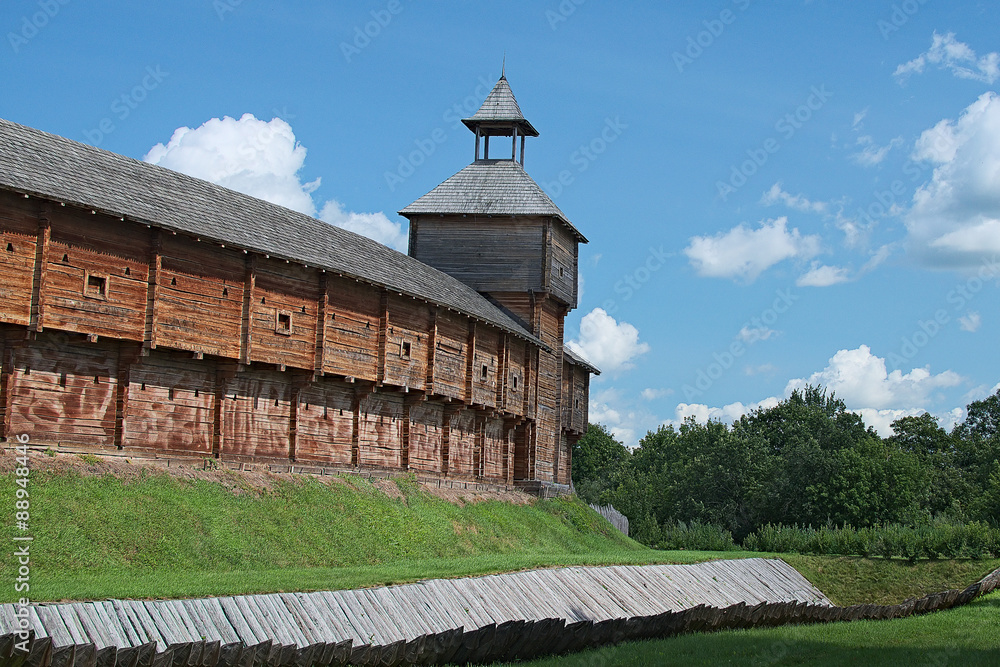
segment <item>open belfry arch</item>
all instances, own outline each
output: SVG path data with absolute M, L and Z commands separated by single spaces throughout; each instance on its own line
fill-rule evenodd
M 463 122 L 476 134 L 475 162 L 400 212 L 411 220 L 409 256 L 311 217 L 193 178 L 6 121 L 0 126 L 0 439 L 28 433 L 34 445 L 139 456 L 212 458 L 226 462 L 278 463 L 341 469 L 410 470 L 422 476 L 540 487 L 569 485 L 571 444 L 586 430 L 589 375 L 597 369 L 563 349 L 563 320 L 577 299 L 577 244 L 586 241 L 523 169 L 524 138 L 534 136 L 503 75 L 478 113 Z M 510 157 L 489 157 L 503 136 L 511 139 Z

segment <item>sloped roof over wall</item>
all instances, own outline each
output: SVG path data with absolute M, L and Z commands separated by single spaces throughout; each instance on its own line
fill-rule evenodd
M 516 160 L 502 159 L 476 160 L 403 209 L 398 213 L 408 217 L 421 214 L 458 214 L 488 216 L 523 216 L 532 215 L 556 217 L 582 242 L 586 243 L 587 239 L 572 225 L 563 213 Z
M 472 316 L 543 347 L 547 346 L 472 288 L 442 272 L 372 240 L 286 208 L 173 171 L 0 119 L 0 189 L 47 198 L 195 237 L 342 274 Z

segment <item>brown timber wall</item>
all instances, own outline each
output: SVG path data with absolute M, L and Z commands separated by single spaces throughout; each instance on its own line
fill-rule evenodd
M 29 432 L 32 442 L 240 460 L 310 461 L 323 464 L 412 469 L 426 473 L 487 480 L 553 479 L 559 423 L 559 353 L 539 355 L 537 347 L 520 338 L 447 309 L 335 274 L 38 198 L 0 192 L 0 437 Z M 529 295 L 512 295 L 513 311 L 557 350 L 561 350 L 561 305 L 542 306 Z M 545 421 L 538 429 L 532 420 L 543 412 Z M 544 410 L 536 411 L 536 397 L 544 399 Z M 536 451 L 536 432 L 544 446 Z M 528 232 L 515 225 L 514 236 Z

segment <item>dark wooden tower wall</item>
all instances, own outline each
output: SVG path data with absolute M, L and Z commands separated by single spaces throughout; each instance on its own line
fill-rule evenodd
M 578 247 L 587 241 L 523 168 L 523 142 L 520 162 L 513 150 L 509 159 L 490 159 L 486 153 L 480 158 L 480 138 L 510 136 L 513 140 L 538 134 L 523 116 L 503 75 L 475 116 L 462 120 L 476 136 L 475 161 L 399 212 L 410 220 L 410 255 L 466 283 L 503 308 L 543 343 L 528 349 L 524 370 L 527 375 L 525 423 L 515 434 L 515 480 L 570 484 L 570 447 L 580 432 L 579 418 L 586 419 L 586 389 L 593 367 L 564 356 L 564 323 L 566 315 L 578 305 Z M 505 379 L 513 384 L 512 372 Z

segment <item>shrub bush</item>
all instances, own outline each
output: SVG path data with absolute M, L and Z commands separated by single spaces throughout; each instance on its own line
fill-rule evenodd
M 913 561 L 919 558 L 944 559 L 969 558 L 977 559 L 1000 557 L 1000 531 L 984 523 L 954 524 L 943 522 L 936 522 L 930 525 L 912 527 L 894 524 L 856 529 L 849 525 L 818 528 L 768 524 L 745 538 L 742 543 L 744 549 L 755 551 L 828 555 L 858 555 L 868 557 L 892 558 L 897 557 Z

